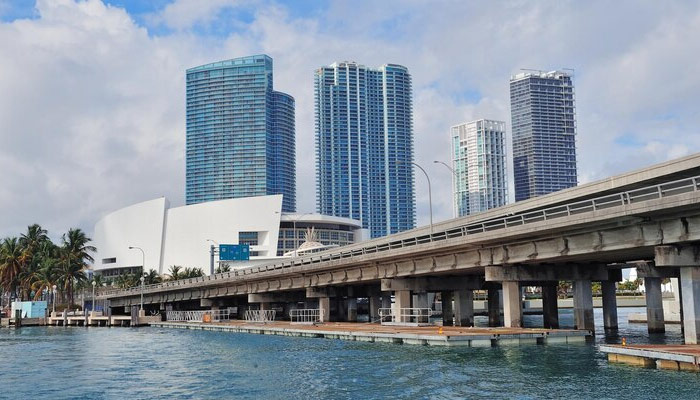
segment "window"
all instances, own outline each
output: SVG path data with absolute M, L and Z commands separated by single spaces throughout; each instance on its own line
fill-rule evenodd
M 246 244 L 251 246 L 255 246 L 258 245 L 258 232 L 239 232 L 239 244 Z
M 106 258 L 102 259 L 102 264 L 111 264 L 116 263 L 116 258 L 114 257 L 112 258 Z

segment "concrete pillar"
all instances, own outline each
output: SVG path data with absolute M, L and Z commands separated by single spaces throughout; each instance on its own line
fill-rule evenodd
M 375 322 L 379 320 L 379 309 L 381 306 L 381 298 L 378 296 L 370 296 L 369 299 L 369 322 Z
M 318 298 L 320 313 L 320 322 L 329 322 L 330 320 L 330 298 L 328 297 L 320 297 Z
M 616 282 L 607 280 L 609 281 L 601 281 L 602 299 L 603 313 L 604 329 L 607 331 L 617 331 L 618 329 L 617 302 L 616 304 Z
M 341 297 L 337 297 L 339 298 L 335 298 L 335 303 L 336 317 L 333 321 L 347 321 L 348 313 L 347 303 L 346 300 Z
M 700 267 L 680 267 L 680 281 L 682 297 L 682 307 L 683 325 L 685 344 L 700 344 Z
M 260 304 L 259 308 L 261 311 L 264 310 L 271 310 L 271 303 L 267 302 L 262 302 L 258 303 Z
M 661 278 L 649 277 L 644 277 L 647 317 L 648 333 L 661 333 L 665 332 L 665 327 L 662 295 L 661 288 Z
M 543 317 L 543 327 L 547 329 L 559 329 L 558 306 L 558 301 L 557 284 L 542 285 L 542 295 Z
M 504 326 L 513 328 L 518 327 L 522 327 L 522 303 L 521 294 L 518 282 L 514 281 L 502 281 L 503 291 L 504 313 Z
M 594 322 L 591 279 L 574 280 L 574 316 L 576 329 L 584 329 L 591 330 L 593 333 L 595 328 Z
M 401 308 L 410 308 L 411 298 L 411 292 L 408 290 L 400 290 L 395 292 L 394 297 L 394 304 L 393 306 L 394 310 L 394 314 L 396 318 L 395 322 L 409 322 L 405 321 L 401 318 Z
M 413 308 L 429 308 L 428 293 L 426 292 L 418 292 L 413 295 Z
M 453 309 L 453 296 L 451 291 L 441 291 L 441 298 L 443 321 L 443 326 L 453 326 L 453 316 L 454 318 Z
M 489 327 L 495 327 L 502 326 L 501 313 L 501 291 L 495 288 L 488 288 L 487 296 L 488 296 L 487 302 L 488 314 L 489 321 L 488 324 Z
M 347 321 L 350 322 L 357 322 L 357 299 L 355 298 L 348 298 L 347 301 Z
M 390 309 L 392 306 L 391 292 L 387 291 L 383 291 L 381 295 L 381 308 Z
M 454 299 L 454 308 L 455 326 L 474 326 L 473 290 L 460 290 L 453 293 Z

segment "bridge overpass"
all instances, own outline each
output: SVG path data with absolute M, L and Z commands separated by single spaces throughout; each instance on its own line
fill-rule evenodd
M 561 280 L 573 281 L 575 320 L 577 329 L 594 329 L 591 281 L 601 281 L 605 329 L 617 329 L 615 282 L 621 280 L 621 268 L 636 267 L 646 286 L 648 323 L 650 332 L 664 331 L 660 282 L 665 278 L 680 278 L 684 329 L 686 343 L 697 343 L 700 338 L 700 164 L 700 153 L 639 170 L 473 215 L 454 219 L 404 232 L 328 251 L 220 274 L 121 290 L 106 290 L 99 297 L 108 298 L 113 309 L 138 305 L 142 296 L 146 309 L 182 309 L 235 306 L 267 309 L 273 304 L 293 307 L 302 302 L 321 309 L 321 320 L 352 320 L 356 318 L 357 298 L 369 298 L 370 318 L 377 318 L 379 308 L 428 308 L 428 293 L 440 293 L 445 324 L 473 325 L 473 290 L 488 290 L 489 323 L 493 326 L 517 327 L 522 325 L 521 286 L 542 286 L 545 327 L 558 328 L 556 284 Z

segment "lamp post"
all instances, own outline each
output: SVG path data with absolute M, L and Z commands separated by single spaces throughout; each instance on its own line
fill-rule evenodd
M 210 245 L 210 276 L 214 274 L 215 268 L 214 270 L 215 258 L 215 245 L 218 246 L 219 244 L 218 242 L 213 240 L 214 239 L 206 239 L 206 241 L 214 243 Z
M 132 249 L 136 249 L 141 251 L 142 255 L 142 273 L 144 273 L 146 272 L 145 263 L 145 253 L 143 249 L 139 247 L 135 246 L 130 246 L 127 248 Z
M 144 276 L 141 276 L 140 279 L 141 286 L 141 290 L 140 309 L 140 313 L 143 313 L 143 299 L 144 283 L 145 279 Z
M 92 282 L 92 292 L 91 307 L 91 311 L 94 312 L 95 310 L 95 290 L 96 282 L 94 279 Z
M 443 161 L 435 160 L 434 163 L 444 165 L 451 172 L 452 176 L 453 185 L 452 186 L 453 193 L 453 218 L 457 218 L 456 202 L 455 198 L 456 194 L 455 188 L 457 180 L 457 176 L 456 172 L 453 168 Z
M 430 221 L 430 232 L 432 236 L 433 230 L 433 220 L 432 201 L 431 184 L 430 179 L 427 173 L 420 165 L 416 163 L 411 161 L 410 163 L 417 167 L 418 168 L 423 172 L 426 177 L 428 184 L 429 199 Z M 405 164 L 405 163 L 401 161 L 397 161 L 397 164 Z
M 53 298 L 52 302 L 53 308 L 53 312 L 55 312 L 56 306 L 55 308 L 56 297 L 56 293 L 57 285 L 54 284 L 52 287 L 53 291 Z

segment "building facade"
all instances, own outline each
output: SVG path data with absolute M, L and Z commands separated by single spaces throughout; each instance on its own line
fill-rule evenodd
M 453 164 L 453 182 L 454 204 L 457 216 L 463 216 L 502 206 L 507 203 L 507 180 L 505 134 L 505 122 L 488 120 L 483 119 L 458 125 L 451 127 Z
M 571 74 L 559 71 L 550 72 L 533 72 L 521 73 L 511 77 L 510 86 L 513 144 L 513 157 L 515 200 L 519 201 L 572 187 L 577 185 L 576 145 L 575 140 L 576 130 L 574 89 Z
M 407 68 L 399 65 L 387 64 L 375 69 L 352 62 L 341 62 L 317 69 L 315 75 L 315 110 L 317 211 L 323 214 L 360 220 L 373 238 L 415 228 L 415 206 L 413 160 L 412 99 L 411 78 Z
M 273 90 L 273 68 L 272 59 L 265 55 L 256 55 L 202 65 L 186 70 L 186 204 L 195 204 L 209 201 L 276 194 L 283 194 L 283 210 L 289 212 L 296 211 L 295 151 L 295 123 L 294 100 L 291 96 Z

